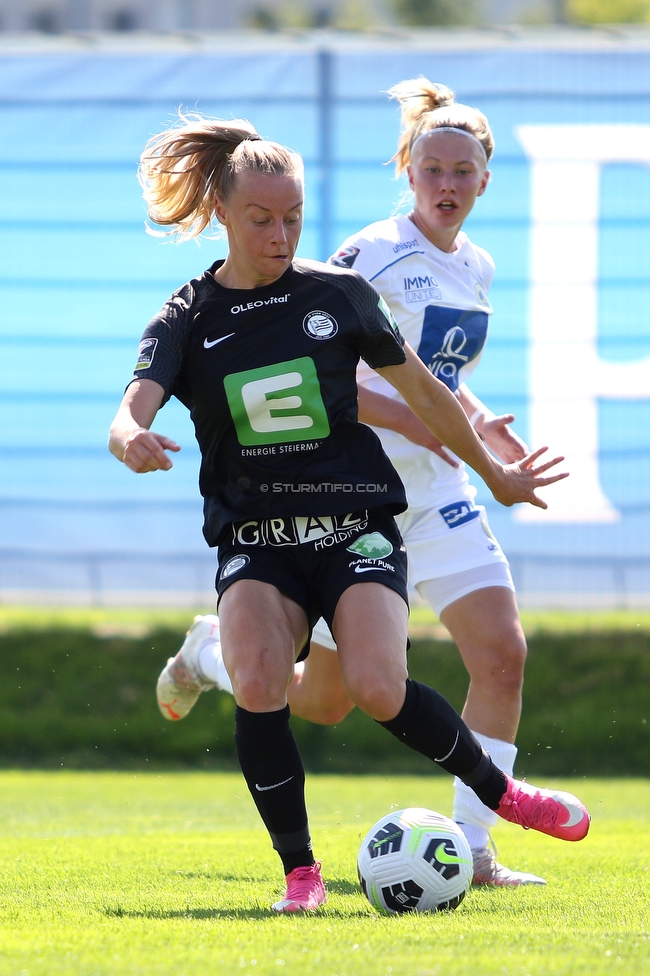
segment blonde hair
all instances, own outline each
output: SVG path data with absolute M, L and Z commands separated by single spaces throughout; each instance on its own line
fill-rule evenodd
M 400 103 L 402 131 L 397 151 L 391 160 L 395 162 L 397 175 L 401 174 L 410 163 L 412 146 L 418 137 L 424 133 L 440 127 L 458 128 L 469 133 L 479 141 L 483 147 L 488 163 L 494 151 L 494 139 L 486 116 L 476 109 L 455 101 L 455 93 L 442 84 L 433 83 L 423 77 L 416 79 L 404 81 L 394 86 L 388 91 L 388 95 Z
M 174 234 L 181 240 L 196 237 L 212 225 L 216 200 L 226 201 L 230 196 L 242 171 L 250 171 L 271 175 L 296 174 L 302 181 L 303 165 L 301 157 L 292 150 L 262 138 L 248 121 L 239 119 L 227 121 L 205 117 L 197 113 L 184 114 L 179 112 L 178 122 L 149 140 L 141 156 L 138 177 L 148 209 L 149 218 L 154 224 L 172 227 L 163 234 Z

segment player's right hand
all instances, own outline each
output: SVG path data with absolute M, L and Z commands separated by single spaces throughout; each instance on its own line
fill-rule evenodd
M 172 468 L 173 464 L 166 451 L 178 452 L 182 449 L 176 442 L 162 435 L 143 428 L 138 428 L 129 434 L 125 439 L 122 460 L 130 469 L 137 473 L 145 473 L 158 470 L 168 470 Z

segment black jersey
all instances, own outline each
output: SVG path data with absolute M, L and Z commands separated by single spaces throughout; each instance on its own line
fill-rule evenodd
M 389 310 L 376 291 L 358 273 L 300 259 L 272 284 L 251 290 L 225 289 L 213 276 L 221 261 L 177 291 L 145 328 L 134 377 L 154 380 L 165 389 L 165 402 L 172 394 L 190 409 L 202 458 L 199 485 L 206 504 L 204 533 L 209 544 L 215 546 L 222 528 L 232 521 L 248 517 L 259 519 L 286 516 L 333 515 L 386 505 L 394 514 L 406 508 L 405 490 L 373 430 L 357 421 L 356 367 L 361 356 L 373 369 L 404 363 L 403 340 Z

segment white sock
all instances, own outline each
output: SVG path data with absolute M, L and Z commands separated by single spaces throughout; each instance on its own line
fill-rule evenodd
M 220 641 L 208 640 L 201 648 L 198 655 L 198 667 L 204 677 L 208 680 L 216 684 L 218 688 L 232 694 L 232 684 L 224 664 L 221 649 Z
M 487 807 L 479 800 L 474 791 L 456 777 L 454 781 L 455 792 L 452 819 L 460 825 L 468 839 L 472 849 L 479 849 L 487 846 L 490 830 L 499 820 L 496 812 Z M 503 740 L 493 738 L 474 732 L 474 734 L 499 768 L 512 776 L 517 753 L 516 746 Z

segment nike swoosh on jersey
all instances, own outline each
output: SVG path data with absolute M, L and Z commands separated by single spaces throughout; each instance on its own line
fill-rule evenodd
M 385 567 L 377 566 L 372 566 L 366 567 L 356 566 L 354 570 L 355 573 L 360 573 L 372 571 L 386 571 Z
M 435 849 L 434 856 L 439 863 L 452 865 L 454 864 L 469 863 L 468 860 L 460 857 L 448 854 L 445 849 L 444 842 L 443 842 Z
M 293 775 L 287 779 L 278 783 L 267 786 L 261 786 L 256 783 L 255 788 L 259 791 L 266 791 L 274 789 L 291 781 L 294 777 Z
M 235 335 L 234 332 L 224 336 L 212 341 L 208 341 L 207 337 L 205 337 L 204 342 L 204 348 L 209 349 L 221 342 Z

